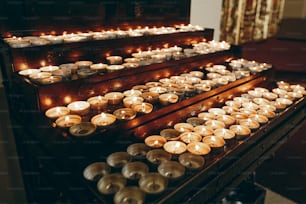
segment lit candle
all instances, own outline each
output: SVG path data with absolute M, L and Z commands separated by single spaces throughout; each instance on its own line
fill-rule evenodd
M 51 66 L 45 66 L 38 68 L 41 70 L 39 71 L 46 72 L 52 72 L 59 69 L 59 67 L 58 66 L 54 66 L 50 65 Z
M 90 67 L 93 63 L 92 61 L 84 60 L 80 61 L 75 62 L 76 66 L 77 64 L 78 69 L 89 69 Z
M 48 118 L 55 119 L 68 114 L 70 113 L 70 111 L 67 107 L 63 106 L 57 106 L 52 108 L 51 108 L 46 111 L 45 114 Z
M 158 101 L 159 97 L 159 94 L 157 93 L 152 92 L 148 91 L 149 92 L 145 92 L 141 94 L 141 98 L 142 97 L 144 98 L 144 102 L 145 101 L 152 104 Z
M 293 102 L 292 100 L 284 98 L 278 98 L 277 97 L 276 102 L 278 102 L 287 106 L 291 105 Z
M 217 148 L 224 147 L 225 143 L 225 139 L 224 141 L 223 137 L 219 136 L 205 136 L 202 141 L 203 143 L 208 145 L 212 148 Z
M 153 148 L 158 148 L 163 146 L 167 141 L 165 138 L 159 135 L 152 135 L 147 137 L 146 137 L 144 142 L 145 142 L 146 145 Z
M 198 155 L 206 155 L 210 153 L 211 151 L 211 150 L 210 146 L 202 142 L 192 142 L 187 145 L 187 149 L 191 154 Z
M 41 70 L 39 69 L 24 69 L 26 70 L 22 70 L 18 72 L 19 75 L 26 76 L 30 76 L 30 75 L 39 73 Z
M 215 130 L 214 130 L 213 134 L 216 136 L 221 137 L 226 140 L 229 140 L 234 138 L 235 137 L 235 133 L 232 131 L 228 129 L 224 128 L 220 128 Z
M 107 69 L 108 65 L 107 64 L 99 63 L 98 64 L 94 64 L 90 65 L 90 69 L 98 72 L 103 72 Z
M 37 72 L 39 73 L 30 74 L 29 77 L 32 81 L 36 81 L 43 78 L 47 78 L 51 77 L 51 73 L 49 72 Z
M 216 120 L 223 122 L 226 126 L 229 126 L 235 123 L 236 121 L 237 120 L 233 117 L 228 115 L 220 115 L 216 117 Z
M 151 112 L 152 112 L 153 108 L 153 105 L 149 103 L 141 102 L 143 103 L 138 104 L 134 104 L 131 106 L 134 111 L 135 109 L 135 111 L 140 113 L 147 114 Z
M 209 120 L 205 122 L 205 125 L 211 127 L 212 129 L 225 128 L 225 126 L 224 122 L 216 120 Z
M 223 106 L 222 109 L 226 111 L 227 114 L 231 114 L 237 112 L 239 112 L 239 109 L 233 106 Z
M 112 72 L 122 70 L 125 68 L 123 65 L 108 65 L 110 66 L 106 66 L 108 67 L 106 68 L 108 72 Z
M 95 110 L 100 110 L 106 107 L 108 103 L 108 102 L 107 98 L 106 98 L 102 96 L 93 96 L 95 97 L 91 97 L 87 99 L 88 104 L 89 103 L 91 108 Z
M 173 154 L 180 154 L 184 153 L 187 149 L 187 145 L 185 143 L 178 141 L 170 141 L 166 142 L 163 146 L 163 147 L 165 151 L 170 153 Z
M 197 142 L 201 141 L 202 137 L 201 135 L 195 132 L 182 132 L 184 133 L 180 134 L 179 139 L 185 143 L 187 143 L 187 144 L 192 142 L 196 142 L 197 140 Z
M 155 86 L 157 87 L 153 87 L 149 88 L 149 91 L 155 93 L 162 94 L 167 92 L 167 89 L 163 87 L 159 86 Z
M 114 65 L 118 65 L 122 64 L 122 57 L 120 56 L 110 56 L 106 57 L 106 58 L 109 64 Z
M 235 132 L 237 140 L 238 139 L 242 139 L 250 135 L 251 131 L 250 128 L 246 127 L 248 126 L 240 125 L 231 125 L 229 129 L 234 132 Z
M 129 97 L 125 97 L 123 100 L 123 105 L 128 108 L 129 107 L 130 107 L 135 104 L 140 104 L 142 103 L 144 99 L 142 97 L 136 96 L 127 96 Z
M 215 115 L 212 113 L 206 112 L 202 112 L 198 114 L 198 116 L 201 120 L 202 119 L 206 121 L 215 119 Z
M 241 107 L 241 103 L 237 101 L 229 100 L 225 102 L 225 105 L 237 108 L 240 108 Z
M 159 97 L 159 102 L 163 105 L 165 106 L 171 104 L 178 102 L 178 96 L 176 94 L 170 93 L 166 93 L 168 94 L 161 94 Z
M 193 131 L 193 126 L 191 124 L 187 123 L 178 123 L 174 125 L 174 129 L 182 133 L 185 132 L 189 132 Z
M 123 108 L 115 110 L 113 114 L 115 115 L 118 120 L 131 120 L 135 118 L 136 116 L 136 111 L 132 110 L 134 109 L 128 108 Z
M 221 108 L 210 108 L 209 107 L 208 112 L 213 114 L 214 115 L 214 119 L 215 118 L 221 115 L 225 115 L 227 113 Z
M 75 101 L 71 103 L 66 106 L 70 109 L 71 113 L 77 114 L 80 115 L 85 115 L 89 112 L 90 106 L 90 104 L 86 101 Z
M 58 106 L 56 107 L 55 107 L 48 109 L 45 113 L 46 116 L 51 119 L 55 119 L 62 116 L 66 115 L 70 113 L 70 110 L 66 107 L 62 106 Z
M 264 92 L 262 96 L 264 97 L 262 98 L 265 98 L 271 101 L 276 99 L 278 96 L 277 94 L 269 92 Z
M 105 97 L 108 101 L 109 104 L 117 104 L 121 103 L 122 100 L 124 96 L 124 94 L 120 92 L 112 92 L 105 94 L 104 98 Z
M 73 115 L 67 115 L 61 116 L 58 118 L 57 118 L 55 122 L 58 127 L 67 128 L 77 124 L 81 123 L 82 121 L 81 117 L 79 115 L 75 115 L 71 114 Z
M 37 81 L 38 82 L 41 84 L 49 84 L 56 83 L 62 81 L 62 77 L 60 76 L 49 76 L 51 77 L 38 78 Z
M 259 128 L 260 126 L 259 122 L 258 121 L 251 118 L 247 118 L 249 119 L 243 119 L 239 120 L 239 125 L 247 126 L 248 127 L 252 130 L 255 130 Z

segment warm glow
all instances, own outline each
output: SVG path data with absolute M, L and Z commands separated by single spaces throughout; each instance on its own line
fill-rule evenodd
M 52 103 L 52 99 L 50 98 L 46 98 L 44 99 L 44 103 L 46 106 L 50 106 Z
M 41 61 L 40 62 L 41 67 L 42 66 L 46 66 L 46 62 L 47 61 L 43 60 Z
M 64 99 L 64 103 L 67 103 L 65 104 L 70 103 L 71 103 L 72 99 L 71 96 L 65 96 Z

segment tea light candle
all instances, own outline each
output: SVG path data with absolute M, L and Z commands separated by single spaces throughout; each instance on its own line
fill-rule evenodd
M 180 154 L 184 153 L 187 149 L 187 145 L 184 143 L 180 141 L 170 141 L 166 142 L 163 146 L 164 150 L 169 153 L 174 154 Z
M 265 92 L 269 92 L 269 90 L 265 88 L 261 87 L 255 87 L 254 90 L 257 91 L 264 93 Z
M 163 87 L 159 86 L 155 86 L 157 87 L 153 87 L 149 88 L 149 91 L 155 93 L 162 94 L 167 92 L 167 89 Z
M 224 122 L 216 120 L 209 120 L 205 122 L 205 125 L 211 127 L 212 129 L 225 128 L 225 126 Z
M 32 74 L 36 74 L 42 71 L 39 69 L 24 69 L 26 70 L 22 70 L 18 72 L 18 74 L 24 76 L 28 76 Z
M 58 66 L 54 66 L 50 65 L 51 66 L 45 66 L 38 68 L 41 70 L 39 71 L 46 72 L 52 72 L 59 69 L 59 67 Z
M 63 128 L 67 128 L 77 124 L 80 124 L 82 121 L 81 116 L 72 114 L 71 115 L 67 115 L 61 116 L 57 119 L 56 120 L 55 122 L 57 126 Z
M 211 151 L 211 150 L 210 146 L 202 142 L 192 142 L 187 145 L 187 149 L 191 154 L 198 155 L 206 155 L 210 153 Z
M 37 72 L 39 73 L 30 74 L 29 77 L 31 80 L 36 81 L 43 78 L 47 78 L 51 77 L 51 73 L 49 72 Z
M 262 96 L 264 97 L 262 98 L 265 98 L 271 101 L 276 99 L 278 96 L 277 94 L 269 92 L 264 92 Z
M 45 113 L 46 116 L 51 119 L 55 119 L 59 117 L 64 116 L 70 113 L 70 110 L 66 107 L 62 106 L 58 106 L 56 107 L 55 107 L 48 109 Z
M 145 101 L 152 104 L 158 101 L 159 97 L 159 94 L 157 93 L 152 92 L 148 91 L 150 92 L 145 92 L 141 94 L 141 97 L 144 98 L 144 102 Z
M 226 140 L 229 140 L 234 138 L 235 137 L 235 133 L 232 131 L 228 129 L 224 128 L 220 128 L 215 130 L 214 130 L 213 134 L 216 136 L 221 137 Z
M 113 114 L 115 115 L 118 120 L 131 120 L 135 118 L 136 117 L 136 113 L 133 109 L 129 108 L 123 108 L 115 110 Z
M 269 105 L 270 103 L 270 101 L 264 98 L 254 98 L 253 101 L 255 103 L 259 105 L 261 106 L 259 107 Z
M 242 107 L 249 110 L 255 110 L 259 109 L 259 105 L 256 104 L 252 102 L 248 102 L 246 103 L 242 103 Z
M 238 121 L 239 125 L 247 126 L 248 127 L 252 130 L 255 130 L 259 128 L 260 126 L 259 122 L 256 120 L 249 118 L 247 119 L 242 119 Z
M 239 112 L 235 112 L 230 115 L 233 116 L 236 120 L 237 121 L 241 120 L 239 119 L 244 119 L 248 118 L 248 114 L 247 113 Z
M 204 77 L 204 73 L 200 71 L 193 71 L 189 72 L 189 74 L 195 77 L 201 78 L 200 79 Z
M 237 101 L 229 100 L 225 102 L 225 105 L 228 106 L 235 107 L 236 108 L 240 108 L 241 107 L 241 103 Z M 222 109 L 224 110 L 223 107 Z
M 88 104 L 89 103 L 91 108 L 95 110 L 100 110 L 106 107 L 108 103 L 108 102 L 107 98 L 106 98 L 102 96 L 93 96 L 95 97 L 91 97 L 87 99 Z
M 92 61 L 84 60 L 80 61 L 75 62 L 76 66 L 77 64 L 78 69 L 89 69 L 90 67 L 93 63 Z
M 211 90 L 211 86 L 207 84 L 195 84 L 194 86 L 196 89 L 198 93 L 206 92 Z
M 282 95 L 286 95 L 287 93 L 287 91 L 283 89 L 278 88 L 274 88 L 273 90 L 272 88 L 272 92 L 280 96 Z
M 178 131 L 174 129 L 170 128 L 165 128 L 167 129 L 164 129 L 160 131 L 160 135 L 164 137 L 168 140 L 179 140 L 179 135 L 182 134 Z
M 287 106 L 291 105 L 293 102 L 292 100 L 284 98 L 278 98 L 277 97 L 276 102 L 278 102 Z
M 257 112 L 258 114 L 263 115 L 270 119 L 275 117 L 276 114 L 274 113 L 276 112 L 270 111 L 267 109 L 259 109 Z
M 248 126 L 240 125 L 233 125 L 228 128 L 236 134 L 236 138 L 238 139 L 242 139 L 250 135 L 251 131 L 250 128 L 246 127 Z
M 91 118 L 91 123 L 97 126 L 98 127 L 103 127 L 108 126 L 112 124 L 116 121 L 116 117 L 114 115 L 107 113 L 101 112 L 103 113 L 98 114 Z
M 171 104 L 178 102 L 178 98 L 179 99 L 177 95 L 172 93 L 169 93 L 165 94 L 161 94 L 159 97 L 159 102 L 163 105 L 165 106 Z
M 111 65 L 107 66 L 106 70 L 107 68 L 107 71 L 112 72 L 122 70 L 125 68 L 123 65 Z
M 121 65 L 128 69 L 136 68 L 140 66 L 139 65 L 138 63 L 124 63 Z
M 202 136 L 207 136 L 212 135 L 214 131 L 212 127 L 202 125 L 194 127 L 194 130 L 193 131 L 201 135 Z
M 52 72 L 52 75 L 56 76 L 60 76 L 64 78 L 69 78 L 71 75 L 72 71 L 71 69 L 59 68 L 59 69 Z
M 268 104 L 260 106 L 261 111 L 262 110 L 266 110 L 271 111 L 273 112 L 276 111 L 276 107 L 274 105 L 270 104 Z
M 71 103 L 66 106 L 70 109 L 71 113 L 81 115 L 85 115 L 89 112 L 90 106 L 90 104 L 86 101 L 75 101 Z
M 210 108 L 209 107 L 208 112 L 213 114 L 214 116 L 215 119 L 216 117 L 221 115 L 225 115 L 227 113 L 221 108 Z
M 134 104 L 131 106 L 133 110 L 134 110 L 139 113 L 147 114 L 151 112 L 152 112 L 153 108 L 153 105 L 149 103 L 148 103 L 143 102 L 139 104 Z
M 233 125 L 236 121 L 237 120 L 233 117 L 228 115 L 220 115 L 216 117 L 216 121 L 217 120 L 222 122 L 227 126 Z
M 223 137 L 219 136 L 207 136 L 203 138 L 202 141 L 203 143 L 208 145 L 212 148 L 219 148 L 224 147 L 225 143 L 225 139 L 224 141 Z
M 248 94 L 253 97 L 255 98 L 259 98 L 262 97 L 262 92 L 257 90 L 251 90 L 247 92 L 249 93 Z
M 125 57 L 124 62 L 129 63 L 138 63 L 140 60 L 137 58 L 126 58 Z
M 163 147 L 163 145 L 168 141 L 165 138 L 159 135 L 153 135 L 146 137 L 144 142 L 145 142 L 146 145 L 153 148 L 158 148 Z
M 203 125 L 205 122 L 206 121 L 202 119 L 197 117 L 191 117 L 187 118 L 186 122 L 194 126 L 196 126 Z
M 132 90 L 127 90 L 122 93 L 126 96 L 141 96 L 142 94 L 142 92 L 138 90 L 130 89 Z
M 149 87 L 145 85 L 135 85 L 137 86 L 133 86 L 132 89 L 134 90 L 138 90 L 142 92 L 146 92 L 147 91 Z
M 113 65 L 117 65 L 122 64 L 122 57 L 120 56 L 110 56 L 106 57 L 106 58 L 109 64 Z
M 226 111 L 227 114 L 231 114 L 237 112 L 239 112 L 239 109 L 235 107 L 231 106 L 223 106 L 222 109 Z
M 178 123 L 174 125 L 174 129 L 178 131 L 179 132 L 183 133 L 184 132 L 189 132 L 193 131 L 193 126 L 191 124 L 187 123 Z
M 99 63 L 98 64 L 94 64 L 90 65 L 90 69 L 95 71 L 98 72 L 103 72 L 107 69 L 108 65 L 107 64 Z
M 179 139 L 185 143 L 187 143 L 187 144 L 192 142 L 196 142 L 196 141 L 198 142 L 202 140 L 202 136 L 199 134 L 195 132 L 182 132 L 184 133 L 180 134 Z
M 129 97 L 125 97 L 123 100 L 123 102 L 124 106 L 128 108 L 135 104 L 140 104 L 142 103 L 144 99 L 142 97 L 134 96 L 127 96 Z
M 233 101 L 238 102 L 241 104 L 244 103 L 250 102 L 250 99 L 243 97 L 235 97 L 234 96 Z
M 38 82 L 42 84 L 50 84 L 62 81 L 62 77 L 60 76 L 49 76 L 51 77 L 38 78 L 37 81 Z
M 121 103 L 122 100 L 124 96 L 124 94 L 120 92 L 110 92 L 104 95 L 104 96 L 108 101 L 109 104 L 117 104 Z
M 201 120 L 202 119 L 206 121 L 215 119 L 215 115 L 212 113 L 206 112 L 202 112 L 198 114 L 198 116 Z

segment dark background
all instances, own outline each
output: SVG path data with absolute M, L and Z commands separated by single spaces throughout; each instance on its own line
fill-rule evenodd
M 136 26 L 153 25 L 157 26 L 162 25 L 170 25 L 184 23 L 189 23 L 190 9 L 190 0 L 162 0 L 164 1 L 153 0 L 67 0 L 0 0 L 0 32 L 4 35 L 10 32 L 26 31 L 33 35 L 36 32 L 47 32 L 55 31 L 59 33 L 66 31 L 70 32 L 75 31 L 98 30 L 110 28 L 119 28 L 123 29 Z

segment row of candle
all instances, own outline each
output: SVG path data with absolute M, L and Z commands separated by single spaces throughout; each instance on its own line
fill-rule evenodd
M 296 100 L 306 95 L 305 88 L 299 85 L 291 85 L 286 82 L 277 82 L 278 87 L 271 90 L 270 92 L 267 88 L 258 87 L 243 94 L 239 97 L 234 97 L 233 100 L 226 101 L 224 106 L 220 108 L 211 108 L 204 112 L 199 113 L 196 117 L 191 117 L 186 120 L 186 122 L 176 123 L 173 127 L 162 130 L 159 135 L 153 135 L 146 137 L 145 142 L 146 145 L 152 148 L 164 148 L 165 151 L 174 154 L 181 154 L 187 151 L 193 154 L 200 155 L 206 155 L 214 148 L 222 148 L 225 144 L 227 140 L 238 139 L 243 139 L 248 136 L 262 125 L 267 123 L 268 121 L 276 116 L 277 112 L 282 110 L 289 106 Z M 258 92 L 261 96 L 254 94 Z M 283 95 L 286 91 L 287 96 Z
M 213 107 L 192 117 L 187 118 L 185 122 L 175 123 L 172 128 L 168 128 L 161 130 L 159 135 L 151 135 L 146 137 L 143 143 L 134 143 L 128 146 L 126 151 L 116 152 L 111 153 L 107 156 L 105 161 L 97 162 L 91 164 L 86 167 L 83 172 L 84 178 L 89 181 L 97 181 L 97 188 L 100 193 L 110 195 L 116 193 L 127 185 L 127 180 L 132 180 L 138 182 L 138 187 L 144 192 L 150 194 L 157 194 L 163 192 L 167 186 L 167 180 L 178 179 L 185 174 L 186 169 L 194 170 L 202 168 L 205 163 L 204 155 L 208 154 L 213 150 L 222 149 L 227 142 L 234 139 L 243 139 L 269 121 L 279 111 L 290 105 L 287 101 L 282 101 L 281 95 L 277 94 L 277 98 L 269 99 L 262 97 L 252 96 L 253 92 L 271 93 L 276 94 L 272 91 L 276 89 L 299 93 L 299 97 L 292 99 L 295 100 L 306 95 L 305 88 L 299 85 L 291 85 L 286 82 L 277 82 L 278 87 L 270 91 L 266 88 L 258 87 L 251 90 L 246 93 L 225 102 L 224 106 L 219 108 Z M 156 172 L 150 172 L 149 167 L 143 159 L 156 166 Z M 119 188 L 105 188 L 110 183 Z M 285 107 L 276 105 L 281 102 Z M 274 114 L 265 114 L 263 113 L 273 112 Z
M 151 112 L 155 103 L 158 102 L 162 105 L 168 105 L 179 101 L 179 96 L 187 92 L 193 92 L 198 88 L 198 92 L 209 91 L 214 82 L 209 80 L 202 80 L 204 73 L 200 71 L 192 71 L 185 74 L 181 74 L 181 76 L 174 76 L 167 78 L 160 79 L 159 82 L 148 82 L 144 85 L 134 86 L 133 89 L 122 92 L 110 92 L 102 96 L 96 96 L 88 98 L 87 101 L 76 101 L 71 103 L 66 107 L 55 107 L 48 110 L 47 109 L 46 116 L 54 119 L 68 114 L 68 113 L 80 115 L 86 115 L 90 109 L 101 111 L 106 109 L 109 104 L 113 105 L 122 104 L 126 108 L 131 108 L 138 112 L 146 114 Z M 135 117 L 131 114 L 131 118 Z
M 188 32 L 195 31 L 204 30 L 204 28 L 200 26 L 194 25 L 184 25 L 173 27 L 154 27 L 150 28 L 147 26 L 143 28 L 132 29 L 126 30 L 113 30 L 93 32 L 94 31 L 87 32 L 69 33 L 71 34 L 64 33 L 61 35 L 47 35 L 35 36 L 15 37 L 17 36 L 9 37 L 4 39 L 11 47 L 16 48 L 20 48 L 32 46 L 41 46 L 51 44 L 56 44 L 76 42 L 92 40 L 105 40 L 110 39 L 132 37 L 136 37 L 146 35 L 152 35 L 169 34 L 177 32 L 185 32 L 190 31 Z
M 144 51 L 140 51 L 136 53 L 131 53 L 132 57 L 124 58 L 121 56 L 107 56 L 105 60 L 107 63 L 94 63 L 90 60 L 86 60 L 78 61 L 74 63 L 67 63 L 59 65 L 60 66 L 54 65 L 44 66 L 37 69 L 27 69 L 19 71 L 19 75 L 29 77 L 30 80 L 41 84 L 49 84 L 58 82 L 64 80 L 71 80 L 88 77 L 97 73 L 104 74 L 107 72 L 112 72 L 121 70 L 126 69 L 136 68 L 147 65 L 155 63 L 160 63 L 171 59 L 175 59 L 175 60 L 196 55 L 197 53 L 191 49 L 182 49 L 182 47 L 174 46 L 173 47 L 151 50 Z M 209 44 L 216 45 L 223 44 L 223 42 L 217 42 L 211 43 L 212 42 L 204 43 Z M 212 50 L 216 50 L 213 47 Z
M 239 59 L 231 60 L 229 64 L 232 69 L 235 70 L 248 70 L 252 72 L 259 72 L 272 68 L 272 65 L 268 63 L 262 63 L 252 60 L 252 61 L 241 58 Z
M 122 120 L 130 120 L 136 117 L 136 113 L 149 114 L 153 109 L 153 105 L 157 102 L 164 106 L 179 102 L 180 96 L 188 95 L 195 92 L 200 93 L 209 90 L 218 83 L 219 75 L 216 82 L 212 76 L 212 80 L 202 80 L 204 73 L 200 71 L 191 71 L 191 72 L 168 78 L 159 79 L 159 82 L 148 82 L 144 85 L 134 86 L 133 89 L 124 91 L 123 93 L 119 92 L 110 92 L 102 96 L 96 96 L 88 98 L 87 101 L 76 101 L 71 103 L 66 107 L 61 106 L 52 108 L 46 111 L 46 116 L 53 119 L 59 118 L 57 121 L 57 126 L 64 127 L 72 126 L 69 119 L 68 114 L 73 114 L 72 119 L 78 123 L 81 122 L 80 116 L 86 115 L 91 110 L 96 110 L 102 113 L 95 116 L 90 121 L 96 126 L 108 126 L 114 123 L 116 118 Z M 124 108 L 120 108 L 112 114 L 103 112 L 109 104 L 114 105 L 123 104 Z M 215 69 L 221 69 L 225 71 L 225 67 L 222 65 L 214 65 Z

